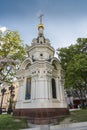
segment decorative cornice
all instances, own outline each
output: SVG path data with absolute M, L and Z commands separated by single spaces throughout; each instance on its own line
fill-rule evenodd
M 36 48 L 47 48 L 54 52 L 55 52 L 55 49 L 53 47 L 46 44 L 40 45 L 42 44 L 37 44 L 35 45 L 30 47 L 28 51 L 28 52 Z

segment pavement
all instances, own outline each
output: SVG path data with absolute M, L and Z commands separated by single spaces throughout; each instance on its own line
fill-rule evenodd
M 33 128 L 21 129 L 22 130 L 87 130 L 87 122 L 82 122 L 80 123 L 71 123 L 67 124 L 55 125 L 34 125 L 30 126 Z

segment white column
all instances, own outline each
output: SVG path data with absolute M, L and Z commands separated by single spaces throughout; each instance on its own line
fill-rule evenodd
M 63 100 L 65 100 L 64 89 L 64 81 L 62 79 L 61 82 L 62 90 Z
M 23 80 L 20 80 L 19 83 L 18 95 L 17 99 L 16 108 L 21 108 L 23 98 L 22 100 L 22 93 L 23 89 L 22 91 L 23 87 Z
M 57 98 L 60 102 L 60 88 L 58 78 L 56 78 L 56 90 Z
M 43 99 L 47 97 L 47 94 L 46 89 L 47 85 L 45 84 L 47 84 L 45 80 L 43 79 L 39 79 L 38 86 L 38 94 L 40 99 Z
M 44 98 L 48 99 L 49 97 L 49 91 L 48 93 L 49 89 L 49 82 L 47 77 L 44 81 Z
M 48 87 L 48 82 L 47 78 L 43 77 L 44 78 L 38 78 L 38 80 L 36 82 L 36 98 L 39 99 L 37 98 L 42 99 L 48 99 L 48 89 L 49 85 Z
M 25 100 L 25 96 L 26 88 L 26 78 L 24 78 L 23 81 L 21 89 L 21 93 L 18 93 L 22 95 L 20 97 L 21 99 L 22 104 Z
M 65 101 L 63 100 L 65 99 L 64 96 L 64 87 L 62 83 L 61 84 L 61 80 L 59 80 L 60 88 L 60 94 L 61 100 Z
M 50 78 L 49 81 L 49 94 L 51 100 L 52 98 L 52 78 Z
M 36 95 L 35 93 L 36 96 L 36 100 L 38 97 L 38 78 L 36 78 Z
M 17 100 L 19 103 L 22 99 L 21 98 L 22 95 L 21 95 L 23 84 L 23 80 L 20 80 L 19 82 L 18 95 Z
M 33 78 L 32 77 L 31 84 L 31 99 L 34 100 L 35 100 L 36 96 L 36 80 Z
M 52 79 L 48 78 L 48 86 L 47 84 L 48 90 L 48 99 L 51 99 L 52 98 L 51 89 L 51 80 Z

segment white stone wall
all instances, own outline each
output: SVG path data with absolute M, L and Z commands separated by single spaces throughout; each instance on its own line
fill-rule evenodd
M 60 71 L 57 72 L 57 69 L 56 71 L 52 70 L 53 66 L 48 63 L 48 64 L 44 62 L 42 62 L 42 64 L 38 62 L 37 64 L 34 64 L 30 67 L 34 69 L 30 70 L 32 69 L 27 70 L 26 69 L 24 74 L 22 74 L 22 80 L 19 80 L 19 85 L 20 87 L 18 95 L 18 101 L 16 105 L 16 108 L 42 108 L 40 107 L 45 108 L 65 108 L 67 107 L 66 103 L 64 99 L 64 89 L 62 85 L 64 85 L 60 82 L 62 81 L 57 77 L 61 75 L 59 73 Z M 29 100 L 25 100 L 26 83 L 26 81 L 27 77 L 31 77 L 31 99 Z M 57 98 L 55 99 L 52 98 L 52 85 L 51 81 L 52 77 L 54 77 L 56 82 L 56 90 Z M 21 72 L 19 76 L 20 78 L 21 76 Z
M 28 52 L 30 57 L 32 58 L 32 55 L 35 60 L 36 60 L 40 59 L 38 60 L 45 59 L 43 60 L 49 59 L 50 56 L 52 58 L 54 55 L 54 50 L 51 46 L 45 45 L 46 46 L 42 45 L 35 45 L 35 46 L 30 48 L 29 52 Z M 43 56 L 40 56 L 40 54 L 43 54 Z

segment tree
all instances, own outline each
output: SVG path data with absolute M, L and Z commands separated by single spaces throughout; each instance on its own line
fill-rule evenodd
M 87 96 L 87 38 L 78 38 L 77 41 L 77 43 L 66 48 L 62 48 L 57 50 L 57 52 L 58 52 L 61 63 L 62 66 L 65 71 L 65 88 L 67 89 L 71 89 L 72 91 L 73 97 L 74 95 L 79 97 L 82 102 L 83 100 L 81 99 L 85 98 L 86 100 Z
M 7 82 L 10 83 L 14 77 L 15 73 L 15 69 L 16 69 L 18 64 L 23 60 L 26 54 L 25 48 L 23 47 L 22 42 L 22 41 L 18 32 L 14 31 L 7 31 L 4 33 L 0 32 L 0 82 L 1 84 L 6 82 L 7 84 Z

